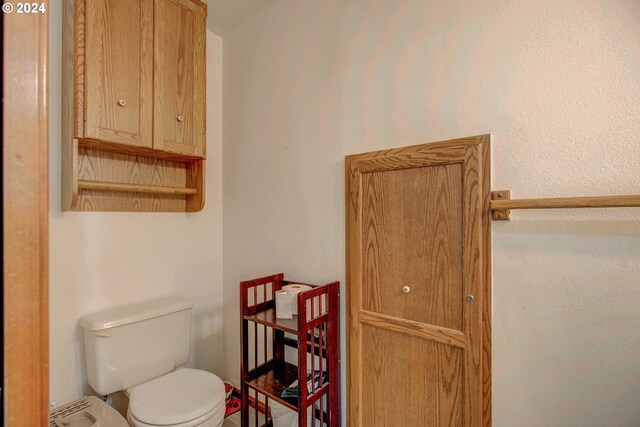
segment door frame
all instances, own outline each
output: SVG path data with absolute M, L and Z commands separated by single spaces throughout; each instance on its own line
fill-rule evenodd
M 347 426 L 359 427 L 360 408 L 353 408 L 354 399 L 352 395 L 356 390 L 348 371 L 359 368 L 352 365 L 352 352 L 354 345 L 352 338 L 358 333 L 356 319 L 359 301 L 352 300 L 352 283 L 360 279 L 358 257 L 355 252 L 359 246 L 357 241 L 359 233 L 349 224 L 354 224 L 357 213 L 358 202 L 357 197 L 361 190 L 357 188 L 359 167 L 376 167 L 378 157 L 397 156 L 398 161 L 393 168 L 397 169 L 414 167 L 424 161 L 425 150 L 442 149 L 464 146 L 477 146 L 481 170 L 482 218 L 481 226 L 482 244 L 480 251 L 482 278 L 482 299 L 480 376 L 482 381 L 482 427 L 491 427 L 492 423 L 491 343 L 491 319 L 492 315 L 491 292 L 491 215 L 489 210 L 491 194 L 490 143 L 490 134 L 463 138 L 351 155 L 345 157 L 345 192 L 346 254 L 347 326 L 347 409 Z
M 49 202 L 49 146 L 48 99 L 49 7 L 48 0 L 42 0 L 46 9 L 45 13 L 29 14 L 3 13 L 3 229 L 4 233 L 3 244 L 3 399 L 4 423 L 11 427 L 28 427 L 48 425 L 49 375 L 48 234 Z

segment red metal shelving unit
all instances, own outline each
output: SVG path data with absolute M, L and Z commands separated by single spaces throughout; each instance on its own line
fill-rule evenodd
M 241 319 L 241 403 L 242 427 L 249 427 L 250 392 L 254 393 L 255 402 L 264 402 L 266 422 L 262 426 L 272 426 L 269 409 L 269 400 L 275 401 L 298 414 L 298 427 L 340 427 L 339 308 L 339 281 L 318 285 L 283 280 L 285 276 L 281 273 L 240 283 Z M 275 293 L 286 284 L 308 284 L 312 289 L 298 294 L 297 306 L 299 315 L 294 315 L 292 319 L 277 319 L 275 311 Z M 312 372 L 319 375 L 320 381 L 312 381 L 310 390 L 303 386 L 298 388 L 298 397 L 281 397 L 282 391 L 297 379 L 299 385 L 307 384 L 307 375 Z M 296 349 L 296 360 L 285 360 L 285 347 Z M 259 421 L 255 416 L 255 427 Z

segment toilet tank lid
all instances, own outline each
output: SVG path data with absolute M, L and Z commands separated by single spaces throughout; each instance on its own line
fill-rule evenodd
M 192 303 L 188 300 L 179 296 L 169 296 L 126 305 L 104 310 L 94 313 L 88 314 L 79 319 L 79 325 L 85 329 L 93 331 L 102 330 L 137 322 L 192 308 Z

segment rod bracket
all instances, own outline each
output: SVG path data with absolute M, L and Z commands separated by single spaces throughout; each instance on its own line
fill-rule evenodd
M 511 221 L 511 209 L 501 209 L 499 210 L 492 210 L 492 219 L 498 221 Z M 498 191 L 491 191 L 491 200 L 511 200 L 510 190 L 500 190 Z

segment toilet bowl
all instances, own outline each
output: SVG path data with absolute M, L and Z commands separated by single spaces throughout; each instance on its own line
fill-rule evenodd
M 129 396 L 127 418 L 132 427 L 218 427 L 223 424 L 225 409 L 225 388 L 222 380 L 210 372 L 190 368 L 176 369 L 187 363 L 189 356 L 192 302 L 177 296 L 171 296 L 114 308 L 83 316 L 78 322 L 84 330 L 85 355 L 89 385 L 100 395 L 106 395 L 118 391 L 125 391 Z
M 127 421 L 113 408 L 101 400 L 93 396 L 87 396 L 78 400 L 71 402 L 53 410 L 50 414 L 49 427 L 129 427 Z
M 170 373 L 127 390 L 130 400 L 127 418 L 132 427 L 152 427 L 161 426 L 182 427 L 218 427 L 222 425 L 224 419 L 225 405 L 224 385 L 221 379 L 206 371 L 185 368 Z

